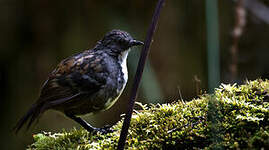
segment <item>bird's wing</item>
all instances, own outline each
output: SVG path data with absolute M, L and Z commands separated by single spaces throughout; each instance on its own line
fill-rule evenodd
M 78 96 L 82 94 L 92 94 L 98 91 L 106 82 L 106 73 L 103 67 L 102 62 L 102 57 L 99 55 L 95 55 L 87 53 L 87 54 L 81 53 L 83 54 L 78 54 L 70 57 L 62 61 L 50 75 L 48 79 L 44 84 L 41 91 L 39 102 L 47 102 L 56 104 L 71 100 Z

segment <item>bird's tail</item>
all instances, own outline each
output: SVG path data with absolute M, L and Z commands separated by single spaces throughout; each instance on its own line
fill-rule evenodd
M 27 125 L 27 131 L 29 128 L 35 120 L 39 118 L 39 117 L 43 111 L 42 108 L 43 108 L 43 104 L 33 104 L 31 108 L 28 111 L 17 123 L 13 129 L 13 131 L 14 131 L 16 135 L 19 131 L 28 120 L 29 120 L 28 124 Z

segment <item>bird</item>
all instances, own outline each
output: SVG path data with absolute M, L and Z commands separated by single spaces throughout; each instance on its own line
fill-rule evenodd
M 95 114 L 107 110 L 115 103 L 122 93 L 126 85 L 128 78 L 127 61 L 127 57 L 131 47 L 136 46 L 143 45 L 143 41 L 136 40 L 128 33 L 121 30 L 115 29 L 105 34 L 105 35 L 102 39 L 98 41 L 94 47 L 73 55 L 61 61 L 53 71 L 49 74 L 47 79 L 42 86 L 39 97 L 26 113 L 17 123 L 13 129 L 17 134 L 22 127 L 27 124 L 27 131 L 33 123 L 38 121 L 42 114 L 48 110 L 55 110 L 63 113 L 67 117 L 79 124 L 89 132 L 97 132 L 106 133 L 110 131 L 108 127 L 98 128 L 94 127 L 80 117 L 84 115 Z

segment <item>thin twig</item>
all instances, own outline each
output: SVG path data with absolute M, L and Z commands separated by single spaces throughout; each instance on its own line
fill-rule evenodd
M 231 81 L 234 82 L 236 81 L 238 70 L 238 53 L 239 49 L 238 48 L 239 40 L 243 32 L 244 27 L 246 23 L 246 13 L 244 5 L 245 1 L 243 0 L 239 0 L 236 2 L 235 15 L 235 25 L 233 31 L 233 45 L 232 45 L 230 50 L 231 58 L 231 63 L 229 67 L 229 68 L 231 75 Z
M 179 95 L 181 101 L 184 102 L 183 98 L 179 84 L 177 87 Z
M 253 14 L 262 21 L 268 24 L 269 24 L 269 7 L 268 7 L 263 3 L 257 0 L 245 0 L 244 6 Z M 240 0 L 233 0 L 234 2 L 238 2 Z
M 129 104 L 125 119 L 123 124 L 121 133 L 117 149 L 119 150 L 123 150 L 124 148 L 128 132 L 128 128 L 129 128 L 133 110 L 134 105 L 137 94 L 137 92 L 141 79 L 145 65 L 146 59 L 148 55 L 150 46 L 153 38 L 153 35 L 156 29 L 157 23 L 158 20 L 160 15 L 160 11 L 163 5 L 165 0 L 159 0 L 155 9 L 155 10 L 150 27 L 149 28 L 145 42 L 145 45 L 144 45 L 140 55 L 140 57 L 137 69 L 135 76 L 133 85 L 129 102 Z
M 196 90 L 196 94 L 197 96 L 201 94 L 201 81 L 196 74 L 194 77 L 194 81 Z

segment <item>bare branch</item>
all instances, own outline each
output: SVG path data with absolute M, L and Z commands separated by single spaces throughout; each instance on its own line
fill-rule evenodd
M 146 59 L 148 55 L 150 46 L 152 42 L 153 36 L 156 29 L 157 24 L 160 14 L 160 12 L 165 0 L 159 0 L 155 9 L 150 27 L 149 28 L 145 42 L 145 44 L 142 49 L 138 65 L 137 70 L 135 76 L 133 85 L 129 102 L 129 105 L 126 116 L 124 120 L 120 137 L 118 144 L 118 150 L 123 150 L 124 148 L 125 142 L 127 137 L 128 131 L 130 124 L 131 119 L 134 105 L 137 94 L 137 92 L 142 76 L 145 65 Z

